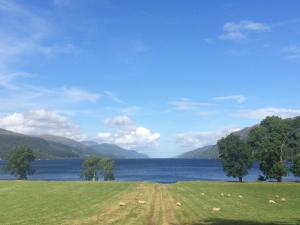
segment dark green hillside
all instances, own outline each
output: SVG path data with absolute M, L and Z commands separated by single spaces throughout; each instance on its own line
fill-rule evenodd
M 132 150 L 127 150 L 120 147 L 116 145 L 108 144 L 99 144 L 95 142 L 79 142 L 68 138 L 50 135 L 34 136 L 30 136 L 12 132 L 0 128 L 0 158 L 4 160 L 7 156 L 10 149 L 17 145 L 26 145 L 30 147 L 33 151 L 37 159 L 64 159 L 81 158 L 85 158 L 92 155 L 99 156 L 115 158 L 146 158 L 149 156 L 137 152 Z
M 136 152 L 137 151 L 131 150 L 127 150 L 120 147 L 116 145 L 111 144 L 107 144 L 103 143 L 104 144 L 98 144 L 94 142 L 82 142 L 84 143 L 94 152 L 97 154 L 102 155 L 108 156 L 112 158 L 147 158 L 149 157 L 145 154 Z
M 78 158 L 82 156 L 79 150 L 62 144 L 47 141 L 42 138 L 18 135 L 14 135 L 0 134 L 0 158 L 6 158 L 10 149 L 16 145 L 26 145 L 30 147 L 33 151 L 37 159 L 55 159 L 74 158 Z

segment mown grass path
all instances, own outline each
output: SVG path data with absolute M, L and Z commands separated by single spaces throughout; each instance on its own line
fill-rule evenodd
M 243 184 L 223 182 L 188 182 L 166 185 L 151 183 L 126 183 L 120 182 L 102 183 L 80 182 L 39 182 L 0 181 L 0 225 L 13 224 L 53 224 L 76 225 L 84 224 L 115 225 L 181 225 L 185 224 L 194 225 L 206 224 L 217 225 L 261 225 L 300 224 L 300 184 L 292 183 L 247 183 Z M 221 208 L 216 213 L 212 208 Z M 268 201 L 273 199 L 276 203 L 272 204 Z M 177 202 L 181 203 L 181 207 L 176 205 Z M 120 207 L 120 202 L 125 205 Z

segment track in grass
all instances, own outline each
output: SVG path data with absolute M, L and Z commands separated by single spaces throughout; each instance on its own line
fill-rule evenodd
M 120 183 L 116 182 L 106 183 L 76 182 L 34 182 L 0 181 L 0 225 L 27 224 L 53 224 L 78 225 L 85 224 L 90 225 L 94 224 L 105 225 L 212 225 L 292 225 L 300 224 L 300 184 L 292 183 L 275 184 L 267 183 L 247 183 L 243 184 L 223 182 L 186 182 L 166 185 L 151 183 Z M 270 199 L 274 200 L 276 204 L 269 204 Z M 213 208 L 220 208 L 220 211 L 213 211 Z M 177 201 L 181 203 L 181 207 L 176 205 Z

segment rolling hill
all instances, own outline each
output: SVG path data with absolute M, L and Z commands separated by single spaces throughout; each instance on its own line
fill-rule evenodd
M 115 145 L 109 144 L 99 144 L 95 142 L 89 142 L 95 144 L 89 145 L 84 142 L 78 142 L 74 140 L 68 138 L 50 135 L 33 136 L 17 133 L 2 129 L 0 129 L 0 159 L 5 159 L 8 155 L 10 149 L 17 145 L 23 144 L 29 146 L 33 151 L 37 159 L 64 159 L 85 158 L 93 155 L 105 157 L 118 158 L 147 158 L 148 156 L 144 154 L 131 150 L 127 150 Z

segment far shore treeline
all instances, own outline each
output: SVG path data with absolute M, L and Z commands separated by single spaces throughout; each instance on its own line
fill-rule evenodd
M 227 175 L 236 178 L 242 183 L 243 177 L 246 176 L 254 161 L 258 161 L 260 170 L 262 174 L 258 174 L 258 180 L 262 181 L 271 180 L 276 180 L 281 183 L 283 177 L 287 176 L 289 170 L 296 176 L 300 176 L 300 117 L 285 119 L 274 116 L 266 118 L 258 125 L 251 129 L 249 135 L 244 139 L 236 133 L 232 133 L 226 137 L 222 138 L 216 143 L 219 151 L 219 158 Z M 17 145 L 10 150 L 8 157 L 4 166 L 4 170 L 16 176 L 17 179 L 27 179 L 27 175 L 33 175 L 35 171 L 30 164 L 36 159 L 32 149 L 25 145 Z M 110 158 L 104 158 L 95 156 L 91 156 L 84 161 L 82 165 L 81 179 L 97 181 L 100 174 L 104 181 L 114 180 L 115 161 Z M 289 169 L 287 166 L 287 161 L 292 165 Z

